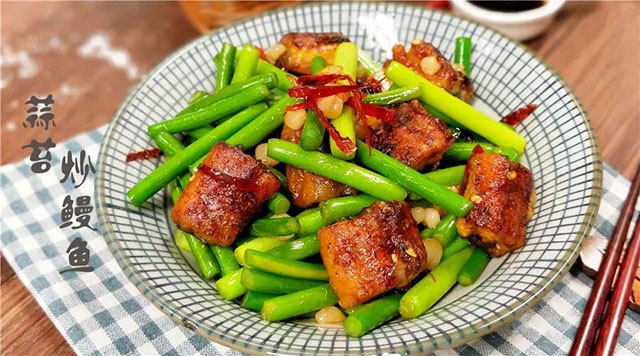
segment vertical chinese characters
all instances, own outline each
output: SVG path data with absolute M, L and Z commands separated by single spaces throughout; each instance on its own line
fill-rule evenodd
M 90 272 L 94 270 L 95 267 L 89 266 L 90 258 L 90 251 L 87 246 L 87 242 L 78 237 L 73 240 L 65 252 L 69 254 L 68 258 L 69 264 L 71 267 L 60 271 L 59 273 L 62 274 L 69 272 Z
M 70 178 L 72 183 L 75 184 L 79 181 L 75 188 L 79 188 L 85 181 L 90 172 L 91 173 L 95 174 L 95 169 L 91 161 L 91 157 L 86 154 L 85 150 L 81 150 L 79 157 L 74 158 L 72 152 L 68 151 L 66 156 L 63 157 L 61 167 L 63 177 L 60 181 L 60 183 L 65 183 Z
M 59 228 L 65 228 L 71 226 L 73 223 L 72 219 L 75 217 L 75 221 L 79 224 L 72 226 L 72 229 L 78 229 L 86 227 L 96 232 L 96 229 L 90 226 L 90 214 L 94 208 L 90 205 L 91 197 L 87 195 L 77 197 L 75 201 L 76 205 L 74 209 L 74 201 L 69 194 L 64 199 L 61 214 L 61 219 L 64 223 Z
M 51 106 L 54 102 L 53 97 L 50 93 L 46 98 L 40 99 L 33 95 L 24 103 L 31 106 L 27 111 L 28 115 L 23 123 L 24 128 L 44 127 L 44 130 L 49 130 L 49 123 L 55 128 L 54 115 Z
M 83 227 L 93 231 L 97 231 L 91 224 L 91 214 L 93 210 L 91 203 L 91 195 L 79 195 L 74 199 L 71 194 L 65 196 L 60 214 L 61 222 L 60 228 L 64 229 L 69 227 L 73 230 L 81 230 Z M 74 158 L 74 152 L 70 151 L 62 158 L 60 168 L 62 178 L 58 181 L 64 185 L 69 180 L 75 189 L 80 188 L 90 175 L 96 172 L 91 158 L 83 148 Z M 26 111 L 28 115 L 24 120 L 23 127 L 30 130 L 40 130 L 49 132 L 49 128 L 56 127 L 52 106 L 54 102 L 53 95 L 49 95 L 42 99 L 33 95 L 24 103 L 29 106 Z M 95 268 L 89 265 L 91 254 L 86 241 L 81 237 L 74 237 L 67 249 L 69 267 L 59 271 L 60 274 L 71 272 L 91 272 Z M 57 146 L 49 136 L 42 142 L 37 138 L 31 139 L 30 143 L 21 148 L 32 148 L 29 158 L 32 163 L 31 170 L 38 174 L 47 172 L 51 169 L 52 154 L 49 150 Z
M 55 127 L 54 116 L 51 105 L 54 103 L 53 95 L 49 94 L 46 98 L 40 99 L 33 95 L 24 104 L 30 106 L 26 111 L 28 115 L 23 122 L 23 127 L 31 129 L 38 128 L 43 128 L 46 132 L 50 126 Z M 48 150 L 57 146 L 49 136 L 43 143 L 33 138 L 30 143 L 20 148 L 31 148 L 31 152 L 29 158 L 32 163 L 31 168 L 32 172 L 39 174 L 48 172 L 51 167 L 51 154 Z
M 48 171 L 51 167 L 51 154 L 48 150 L 57 146 L 50 137 L 45 142 L 41 143 L 34 139 L 28 144 L 21 148 L 31 148 L 32 151 L 29 157 L 30 161 L 34 163 L 30 166 L 33 173 L 44 173 Z

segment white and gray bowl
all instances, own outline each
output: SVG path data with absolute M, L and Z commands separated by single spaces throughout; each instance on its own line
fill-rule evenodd
M 462 344 L 516 320 L 557 284 L 577 258 L 581 244 L 593 224 L 601 198 L 602 168 L 599 152 L 588 119 L 578 100 L 560 77 L 524 47 L 485 27 L 449 14 L 411 5 L 345 2 L 330 4 L 311 4 L 269 12 L 228 26 L 198 38 L 167 58 L 144 78 L 122 105 L 110 126 L 101 148 L 95 189 L 100 228 L 114 256 L 128 278 L 150 301 L 177 322 L 216 342 L 250 353 L 337 355 L 344 354 L 420 353 Z M 137 209 L 126 198 L 126 191 L 162 163 L 161 158 L 126 164 L 124 158 L 127 153 L 153 147 L 145 129 L 151 124 L 171 117 L 187 104 L 190 96 L 197 89 L 214 90 L 215 69 L 212 60 L 224 41 L 235 44 L 252 43 L 267 49 L 289 31 L 341 31 L 380 62 L 387 60 L 392 45 L 420 38 L 432 43 L 451 59 L 456 37 L 467 36 L 473 39 L 472 69 L 470 74 L 475 90 L 474 105 L 496 119 L 528 103 L 538 104 L 538 110 L 515 129 L 529 141 L 522 161 L 532 170 L 537 198 L 534 217 L 528 224 L 526 245 L 516 252 L 492 261 L 479 282 L 469 287 L 458 286 L 426 314 L 413 320 L 394 319 L 359 339 L 348 337 L 342 329 L 320 327 L 304 321 L 263 322 L 257 313 L 242 309 L 237 303 L 223 300 L 215 290 L 215 285 L 200 276 L 173 242 L 169 214 L 170 198 L 162 191 Z

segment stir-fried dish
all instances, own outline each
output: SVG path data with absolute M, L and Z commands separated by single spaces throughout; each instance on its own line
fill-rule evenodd
M 162 153 L 167 160 L 127 192 L 131 202 L 138 207 L 168 185 L 174 204 L 170 217 L 178 228 L 174 238 L 178 247 L 192 253 L 203 277 L 214 281 L 221 298 L 240 301 L 241 307 L 257 312 L 267 321 L 314 317 L 321 324 L 342 323 L 347 334 L 357 338 L 393 318 L 415 318 L 426 312 L 456 284 L 470 285 L 476 282 L 491 259 L 515 251 L 526 243 L 526 224 L 533 214 L 534 195 L 532 173 L 518 162 L 527 142 L 513 129 L 537 108 L 528 104 L 495 121 L 466 103 L 473 99 L 470 38 L 457 38 L 454 61 L 449 61 L 435 46 L 417 38 L 407 48 L 401 43 L 392 47 L 392 58 L 380 65 L 341 33 L 289 33 L 267 50 L 248 44 L 239 49 L 226 42 L 216 56 L 215 92 L 196 91 L 187 106 L 172 118 L 150 125 L 148 131 L 158 148 L 130 154 L 126 160 L 152 159 Z

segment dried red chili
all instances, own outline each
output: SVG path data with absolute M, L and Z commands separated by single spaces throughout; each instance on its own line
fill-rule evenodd
M 322 75 L 316 75 L 302 76 L 297 80 L 299 85 L 289 89 L 288 93 L 291 97 L 310 100 L 304 103 L 291 106 L 286 109 L 290 111 L 302 109 L 302 108 L 314 110 L 320 120 L 327 129 L 339 148 L 348 155 L 355 151 L 355 145 L 350 139 L 341 137 L 335 129 L 321 112 L 315 103 L 314 99 L 345 93 L 351 93 L 351 98 L 345 103 L 354 109 L 356 117 L 362 124 L 365 135 L 365 139 L 370 152 L 371 148 L 371 136 L 370 129 L 367 123 L 366 115 L 371 115 L 376 117 L 385 122 L 389 123 L 393 121 L 394 115 L 393 110 L 388 109 L 370 104 L 362 103 L 363 94 L 361 91 L 366 88 L 361 85 L 356 85 L 353 79 L 347 75 L 341 74 L 324 74 Z M 350 85 L 335 85 L 331 86 L 327 84 L 345 80 Z
M 514 126 L 521 122 L 526 118 L 537 108 L 537 104 L 530 104 L 526 106 L 521 108 L 520 108 L 509 114 L 505 116 L 501 119 L 501 122 L 506 123 L 512 126 Z
M 154 149 L 149 149 L 136 152 L 132 152 L 126 155 L 126 157 L 125 162 L 129 163 L 133 161 L 143 160 L 157 157 L 161 154 L 161 150 L 158 148 L 152 148 Z
M 361 95 L 359 91 L 357 93 L 353 93 L 353 95 L 346 103 L 353 108 L 356 114 L 356 118 L 360 121 L 363 127 L 365 136 L 365 141 L 368 147 L 370 154 L 371 152 L 371 136 L 370 129 L 368 125 L 365 113 L 363 109 L 363 104 L 361 101 Z
M 472 152 L 472 155 L 476 154 L 480 154 L 485 152 L 481 145 L 479 145 L 479 144 L 475 146 Z
M 431 1 L 426 1 L 426 7 L 429 8 L 437 9 L 442 10 L 450 10 L 450 5 L 449 1 L 445 0 L 435 0 Z
M 297 78 L 292 75 L 288 74 L 286 76 L 289 81 L 293 86 L 297 86 L 300 85 Z
M 313 86 L 308 85 L 304 86 L 298 86 L 290 88 L 288 92 L 291 97 L 301 99 L 315 99 L 343 93 L 355 92 L 360 90 L 360 86 L 355 85 L 321 86 Z
M 356 149 L 355 143 L 351 139 L 340 136 L 340 135 L 322 112 L 317 106 L 314 101 L 308 101 L 301 103 L 295 104 L 287 107 L 287 111 L 293 111 L 305 109 L 309 109 L 315 112 L 317 117 L 329 133 L 329 134 L 336 144 L 337 147 L 347 155 L 352 154 Z
M 323 74 L 321 75 L 310 75 L 302 76 L 298 78 L 298 83 L 301 85 L 322 85 L 334 82 L 340 80 L 345 80 L 351 85 L 357 85 L 350 76 L 342 74 Z
M 369 77 L 362 77 L 357 79 L 357 84 L 361 86 L 361 90 L 360 90 L 362 94 L 373 94 L 378 93 L 383 91 L 382 80 L 376 80 L 375 78 L 367 76 Z
M 393 123 L 395 116 L 395 110 L 391 109 L 385 107 L 367 103 L 362 103 L 363 110 L 366 115 L 373 116 L 386 123 Z
M 259 58 L 263 60 L 268 61 L 266 54 L 262 48 L 254 45 L 254 47 L 258 50 L 259 54 Z

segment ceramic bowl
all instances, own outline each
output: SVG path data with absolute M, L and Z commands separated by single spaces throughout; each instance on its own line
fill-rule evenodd
M 555 16 L 560 11 L 566 0 L 552 0 L 544 1 L 543 5 L 537 8 L 525 11 L 517 12 L 505 12 L 489 10 L 478 6 L 466 0 L 451 0 L 452 11 L 457 14 L 478 22 L 496 30 L 516 40 L 522 41 L 531 39 L 543 33 L 551 24 Z
M 328 4 L 315 3 L 266 13 L 220 29 L 197 39 L 171 55 L 146 76 L 125 101 L 110 126 L 101 148 L 95 189 L 100 228 L 113 254 L 127 277 L 151 302 L 177 322 L 216 342 L 250 353 L 336 355 L 340 354 L 421 353 L 462 344 L 516 320 L 544 296 L 559 281 L 576 259 L 582 242 L 594 222 L 601 195 L 602 165 L 591 127 L 580 104 L 561 78 L 524 47 L 488 28 L 452 15 L 412 5 L 344 2 Z M 215 68 L 212 59 L 225 41 L 236 44 L 251 43 L 267 48 L 289 31 L 341 31 L 379 62 L 388 59 L 392 45 L 420 38 L 433 43 L 450 59 L 453 55 L 456 36 L 470 36 L 473 40 L 472 70 L 470 74 L 475 90 L 473 105 L 493 117 L 498 118 L 526 104 L 535 103 L 540 105 L 533 115 L 515 128 L 529 143 L 521 161 L 532 170 L 537 198 L 534 217 L 528 224 L 526 245 L 514 253 L 492 261 L 479 281 L 470 287 L 457 286 L 427 313 L 413 320 L 394 319 L 358 339 L 348 337 L 342 329 L 321 327 L 304 320 L 269 323 L 262 321 L 257 313 L 242 309 L 237 302 L 223 300 L 215 290 L 215 285 L 201 277 L 173 242 L 173 227 L 169 219 L 170 199 L 166 192 L 159 192 L 138 209 L 126 197 L 126 191 L 163 162 L 160 158 L 126 164 L 124 160 L 126 153 L 155 146 L 145 131 L 150 124 L 171 117 L 184 107 L 195 89 L 214 91 Z

